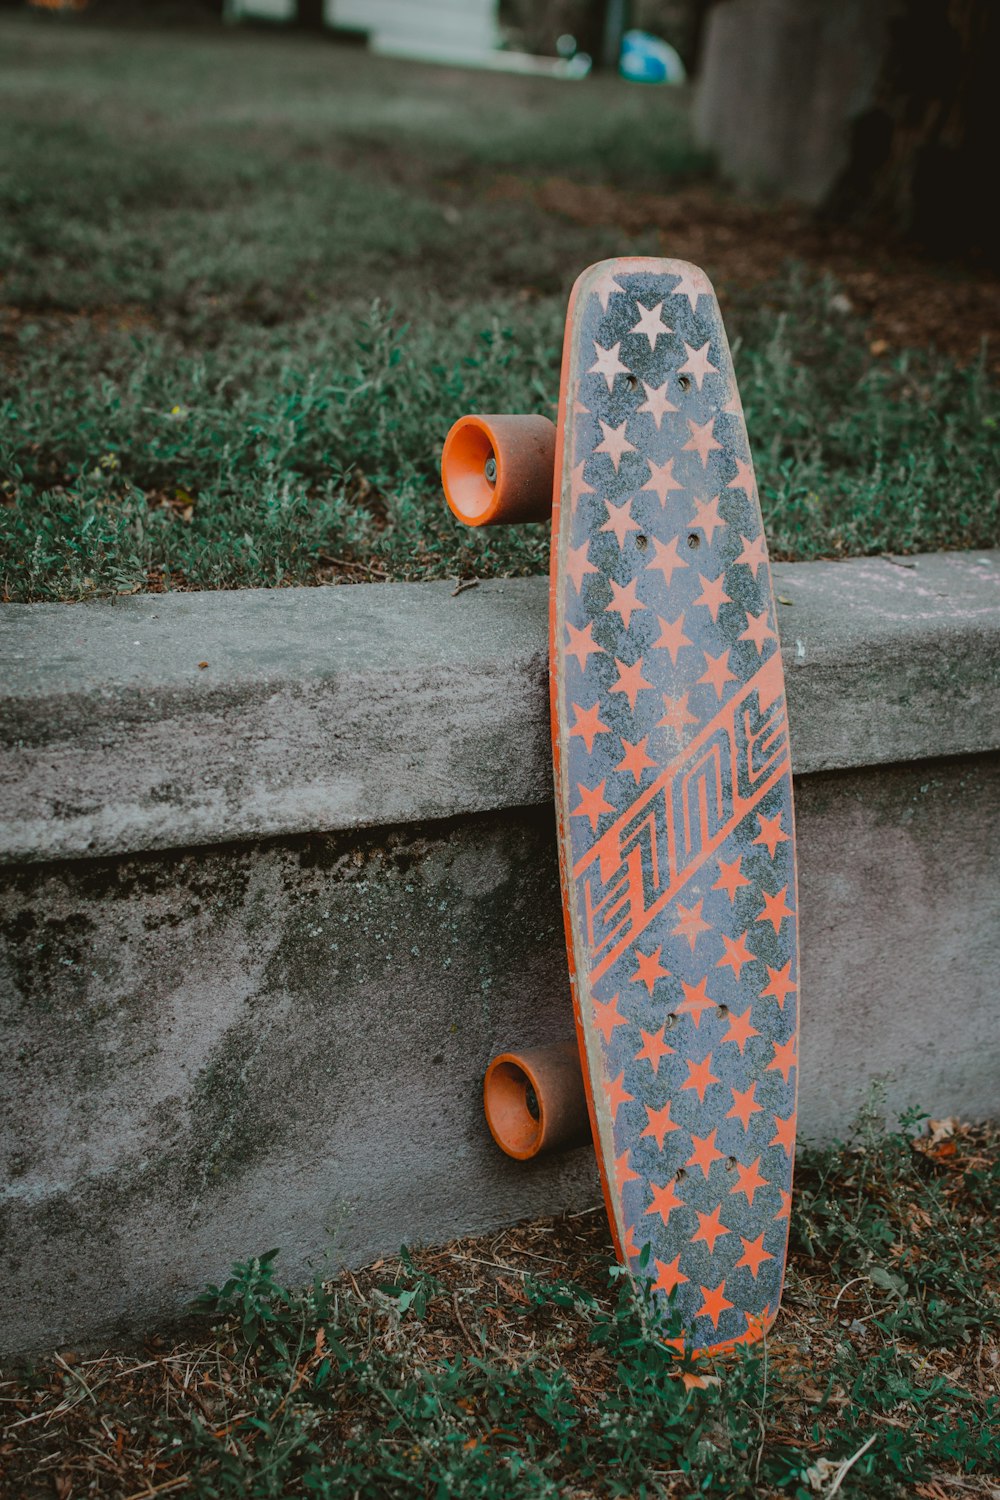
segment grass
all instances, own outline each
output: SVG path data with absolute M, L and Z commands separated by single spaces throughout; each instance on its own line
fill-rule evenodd
M 10 1466 L 5 1494 L 107 1495 L 184 1494 L 214 1500 L 307 1497 L 398 1500 L 420 1497 L 678 1496 L 925 1497 L 995 1496 L 1000 1464 L 1000 1287 L 994 1226 L 1000 1209 L 1000 1136 L 945 1121 L 883 1135 L 869 1113 L 848 1143 L 802 1155 L 793 1217 L 791 1272 L 783 1311 L 767 1344 L 693 1371 L 678 1366 L 659 1341 L 665 1328 L 642 1291 L 613 1270 L 600 1211 L 400 1257 L 300 1292 L 281 1284 L 274 1252 L 240 1263 L 226 1284 L 202 1294 L 201 1319 L 184 1337 L 86 1359 L 67 1350 L 0 1384 L 10 1424 L 1 1450 Z
M 5 18 L 0 25 L 5 128 L 0 134 L 0 587 L 3 599 L 76 599 L 127 591 L 539 572 L 547 563 L 545 528 L 470 536 L 444 513 L 436 467 L 448 425 L 464 409 L 552 410 L 567 288 L 580 267 L 611 253 L 670 253 L 643 196 L 696 179 L 707 165 L 690 141 L 685 97 L 596 79 L 577 86 L 420 68 L 279 34 L 133 31 Z M 1000 529 L 995 453 L 1000 401 L 984 360 L 961 366 L 940 353 L 881 348 L 830 281 L 791 266 L 763 285 L 722 287 L 774 555 L 799 558 L 998 544 Z M 593 214 L 554 208 L 543 190 L 555 173 L 565 193 L 598 193 Z M 601 194 L 627 193 L 638 205 L 624 229 L 598 208 Z

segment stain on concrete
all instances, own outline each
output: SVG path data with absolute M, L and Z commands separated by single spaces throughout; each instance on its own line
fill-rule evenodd
M 341 1257 L 355 1260 L 413 1237 L 431 1238 L 541 1210 L 553 1201 L 588 1202 L 595 1186 L 591 1159 L 551 1163 L 525 1175 L 500 1167 L 481 1120 L 480 1077 L 491 1054 L 511 1041 L 549 1041 L 570 1026 L 551 818 L 544 808 L 409 828 L 7 870 L 0 933 L 3 1023 L 13 1044 L 2 1072 L 11 1112 L 0 1141 L 4 1180 L 0 1216 L 9 1260 L 10 1338 L 22 1346 L 82 1327 L 112 1328 L 171 1306 L 266 1239 L 287 1247 L 296 1266 L 322 1251 L 330 1223 L 336 1223 Z

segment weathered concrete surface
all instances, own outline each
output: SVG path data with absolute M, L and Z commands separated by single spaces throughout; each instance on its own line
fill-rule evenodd
M 589 1149 L 524 1170 L 495 1150 L 483 1123 L 480 1081 L 494 1050 L 513 1039 L 543 1042 L 566 1034 L 569 1002 L 550 810 L 544 809 L 421 829 L 28 868 L 7 874 L 2 899 L 0 1093 L 7 1111 L 0 1137 L 0 1352 L 128 1326 L 180 1307 L 206 1278 L 219 1279 L 235 1256 L 281 1245 L 284 1272 L 307 1279 L 310 1265 L 356 1263 L 406 1242 L 434 1241 L 595 1198 L 596 1169 Z
M 6 606 L 0 613 L 0 862 L 18 862 L 412 822 L 550 800 L 547 691 L 547 584 L 535 579 L 488 582 L 453 598 L 450 583 L 171 595 L 78 606 Z M 929 555 L 898 565 L 879 559 L 775 567 L 779 624 L 786 667 L 794 765 L 801 772 L 975 752 L 1000 746 L 1000 552 Z
M 207 1279 L 221 1280 L 233 1259 L 278 1245 L 290 1278 L 420 1242 L 599 1201 L 591 1151 L 523 1167 L 504 1158 L 490 1143 L 479 1105 L 482 1070 L 495 1050 L 565 1035 L 570 1016 L 550 809 L 543 807 L 413 828 L 7 869 L 0 898 L 0 1095 L 7 1108 L 0 1143 L 0 1350 L 24 1350 L 148 1323 L 179 1308 Z M 843 1133 L 876 1076 L 888 1074 L 888 1105 L 983 1117 L 1000 1111 L 1000 1036 L 994 952 L 1000 924 L 1000 758 L 987 755 L 886 770 L 811 775 L 797 780 L 803 984 L 801 1126 L 809 1138 Z
M 848 161 L 851 123 L 871 104 L 887 42 L 892 0 L 729 0 L 710 11 L 695 107 L 695 128 L 701 142 L 714 150 L 724 173 L 746 189 L 773 192 L 815 205 L 823 201 Z
M 505 1160 L 490 1144 L 479 1108 L 482 1071 L 496 1049 L 564 1035 L 569 1015 L 551 816 L 544 580 L 487 584 L 454 598 L 448 585 L 191 595 L 68 608 L 8 606 L 0 612 L 0 1027 L 0 1352 L 137 1327 L 175 1309 L 238 1256 L 280 1244 L 289 1277 L 396 1248 L 597 1200 L 590 1152 L 525 1168 Z M 875 1077 L 889 1074 L 888 1104 L 976 1116 L 1000 1111 L 1000 1039 L 995 951 L 1000 915 L 1000 553 L 775 568 L 797 781 L 803 978 L 802 1129 L 810 1137 L 842 1131 Z

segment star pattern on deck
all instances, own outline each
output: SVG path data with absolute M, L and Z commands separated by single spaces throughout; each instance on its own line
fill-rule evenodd
M 743 417 L 717 303 L 704 273 L 678 262 L 609 262 L 581 284 L 569 377 L 558 566 L 563 577 L 555 669 L 557 711 L 562 726 L 563 839 L 575 924 L 584 946 L 577 954 L 577 998 L 591 1043 L 596 1120 L 617 1236 L 630 1267 L 646 1267 L 656 1294 L 673 1298 L 696 1348 L 756 1336 L 768 1325 L 780 1298 L 794 1147 L 797 1068 L 797 916 L 790 776 L 778 638 L 762 524 Z

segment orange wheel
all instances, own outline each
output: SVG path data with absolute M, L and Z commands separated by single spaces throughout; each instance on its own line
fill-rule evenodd
M 577 1044 L 574 1040 L 523 1053 L 504 1053 L 491 1060 L 484 1081 L 484 1105 L 487 1122 L 494 1140 L 507 1155 L 524 1161 L 544 1152 L 580 1145 L 592 1139 Z
M 442 481 L 447 502 L 458 519 L 469 526 L 518 523 L 547 520 L 551 514 L 556 432 L 554 424 L 545 417 L 520 415 L 471 415 L 460 418 L 449 431 L 442 454 Z

